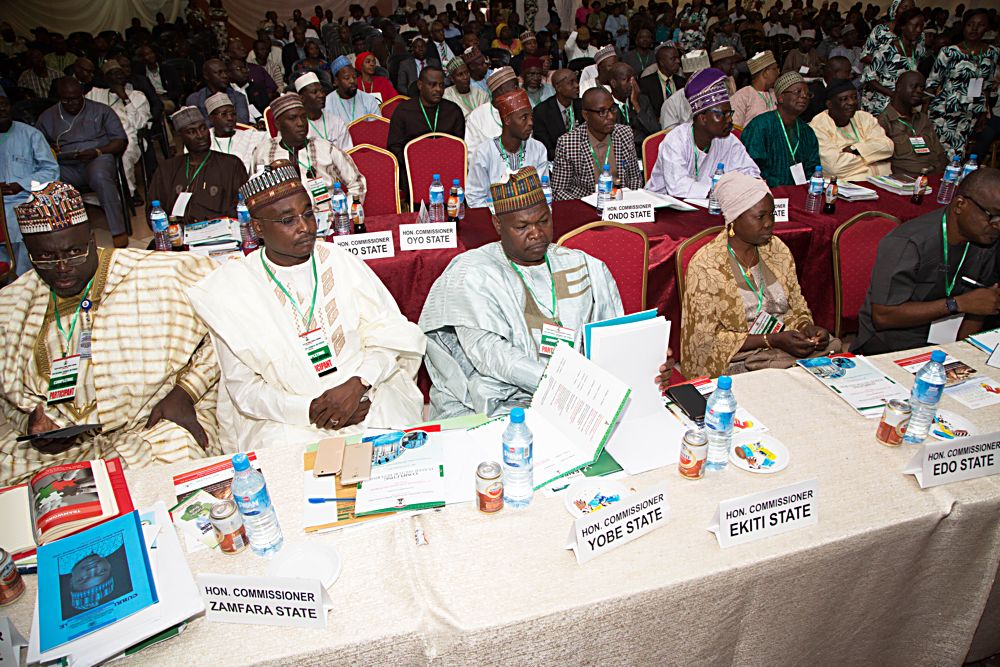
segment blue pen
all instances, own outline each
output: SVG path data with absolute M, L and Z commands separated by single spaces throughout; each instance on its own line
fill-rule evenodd
M 328 502 L 355 502 L 355 498 L 316 497 L 308 498 L 308 502 L 312 504 L 320 504 Z

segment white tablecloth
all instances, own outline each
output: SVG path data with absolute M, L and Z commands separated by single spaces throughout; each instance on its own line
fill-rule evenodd
M 913 450 L 885 448 L 873 439 L 877 421 L 861 418 L 803 370 L 762 371 L 733 378 L 736 398 L 790 448 L 793 462 L 776 475 L 754 475 L 732 468 L 699 481 L 683 480 L 672 466 L 627 480 L 638 490 L 666 480 L 672 517 L 665 527 L 580 567 L 563 547 L 572 522 L 560 499 L 537 494 L 528 511 L 482 515 L 469 503 L 373 526 L 307 537 L 301 530 L 301 452 L 279 446 L 257 451 L 286 536 L 285 550 L 307 541 L 333 543 L 342 555 L 344 570 L 330 591 L 335 604 L 325 631 L 193 622 L 182 636 L 143 651 L 125 663 L 146 665 L 301 664 L 716 664 L 789 665 L 818 664 L 943 665 L 1000 652 L 1000 586 L 994 584 L 1000 559 L 1000 476 L 923 490 L 902 470 Z M 819 479 L 819 525 L 722 551 L 706 529 L 720 500 L 813 478 Z M 130 489 L 138 505 L 173 499 L 171 475 L 198 466 L 190 463 L 129 472 Z M 268 562 L 247 552 L 236 557 L 203 551 L 188 557 L 194 573 L 265 574 Z M 969 418 L 979 429 L 1000 430 L 1000 407 L 970 411 L 946 395 L 941 407 Z M 36 577 L 28 576 L 28 593 L 6 611 L 25 634 L 29 632 Z M 947 347 L 954 356 L 998 379 L 1000 371 L 985 367 L 985 354 L 960 342 Z M 875 358 L 876 365 L 907 386 L 913 378 L 890 362 L 909 353 Z M 430 543 L 418 547 L 413 536 L 420 527 Z

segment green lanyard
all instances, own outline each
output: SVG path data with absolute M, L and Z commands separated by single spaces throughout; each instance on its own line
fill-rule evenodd
M 642 57 L 642 55 L 636 50 L 636 57 L 640 65 L 639 72 L 641 77 L 641 72 L 645 69 L 651 60 L 651 56 L 648 60 Z
M 357 98 L 356 94 L 352 99 L 352 103 L 350 113 L 348 114 L 347 108 L 342 98 L 338 94 L 337 96 L 345 115 L 348 115 L 349 119 L 349 122 L 355 120 L 355 107 Z
M 58 331 L 65 338 L 67 345 L 66 350 L 70 349 L 72 338 L 81 308 L 83 302 L 87 300 L 94 279 L 93 276 L 88 283 L 75 310 L 71 321 L 71 325 L 68 334 L 65 330 L 62 324 L 55 293 L 50 287 L 50 292 Z
M 770 96 L 766 97 L 754 89 L 758 96 L 765 105 L 767 111 L 772 110 L 772 102 Z
M 626 124 L 630 124 L 629 114 L 628 107 L 627 101 L 625 105 L 617 105 L 622 114 L 625 118 Z
M 428 115 L 421 101 L 418 99 L 418 104 L 424 116 L 428 126 L 432 132 L 436 132 L 437 130 L 438 119 L 440 110 L 440 103 L 435 111 L 435 117 L 434 122 L 432 126 Z
M 551 287 L 551 316 L 555 321 L 557 325 L 561 327 L 562 325 L 557 313 L 557 302 L 556 291 L 549 258 L 546 253 L 545 262 L 550 275 Z M 527 290 L 528 290 L 537 305 L 544 308 L 538 298 L 535 294 L 528 280 L 526 280 L 524 275 L 514 262 L 509 260 L 510 264 L 520 277 Z
M 277 285 L 289 300 L 296 311 L 305 324 L 306 330 L 310 331 L 313 318 L 318 288 L 318 280 L 315 258 L 314 254 L 311 258 L 314 286 L 308 320 L 305 317 L 296 300 L 274 274 L 269 267 L 264 258 L 264 251 L 260 250 L 260 256 L 262 265 L 270 279 Z
M 783 121 L 778 111 L 773 112 L 778 116 L 780 126 L 781 126 L 785 140 L 791 155 L 793 162 L 796 158 L 796 154 L 800 143 L 800 131 L 797 120 L 796 118 L 795 125 L 797 140 L 793 150 L 788 134 Z
M 473 105 L 466 101 L 466 95 L 461 94 L 456 91 L 456 95 L 464 107 L 469 110 L 469 112 L 473 111 L 476 107 L 476 105 Z M 467 95 L 471 95 L 472 91 L 470 87 L 470 93 Z
M 855 126 L 853 122 L 853 118 L 849 121 L 853 134 L 854 132 L 855 143 L 860 143 L 860 139 Z M 842 128 L 838 127 L 837 129 L 845 138 L 850 139 L 850 136 L 845 133 Z
M 898 41 L 899 48 L 903 56 L 909 64 L 911 70 L 916 70 L 917 68 L 915 56 L 916 45 L 914 45 L 914 48 L 910 55 L 906 55 L 906 51 L 901 38 L 896 41 Z
M 727 242 L 727 248 L 729 253 L 736 262 L 742 276 L 748 288 L 756 295 L 758 302 L 757 313 L 760 313 L 762 309 L 764 293 L 764 288 L 763 284 L 757 287 L 752 284 L 749 276 L 736 256 L 730 245 Z M 758 249 L 758 266 L 759 264 L 759 251 Z
M 612 145 L 611 139 L 609 138 L 608 146 L 602 167 L 608 165 L 609 161 L 610 153 Z M 597 155 L 595 151 L 592 143 L 588 141 L 588 145 L 591 151 L 595 164 L 596 165 L 598 161 Z
M 315 176 L 311 160 L 308 151 L 308 139 L 302 149 L 305 153 L 307 160 L 307 164 L 298 159 L 297 153 L 283 142 L 280 145 L 288 151 L 289 155 L 295 159 L 299 166 L 307 169 L 307 178 L 314 178 Z
M 506 165 L 515 173 L 520 170 L 523 163 L 525 152 L 525 146 L 526 142 L 522 141 L 518 155 L 517 163 L 516 167 L 510 164 L 510 156 L 506 151 L 502 144 L 502 140 L 499 137 L 494 140 L 499 151 Z
M 323 122 L 323 131 L 324 132 L 320 133 L 319 129 L 315 126 L 311 120 L 308 121 L 311 127 L 325 140 L 329 141 L 327 126 L 325 118 L 325 115 L 321 115 Z
M 699 167 L 697 155 L 697 151 L 698 151 L 694 135 L 694 128 L 692 124 L 692 144 L 693 148 L 692 155 L 694 163 L 695 171 L 695 180 L 697 181 L 699 178 Z M 707 151 L 706 154 L 707 157 Z
M 218 137 L 213 137 L 215 143 L 219 150 L 219 152 L 223 152 L 227 154 L 231 154 L 231 146 L 233 137 L 231 135 L 228 139 L 227 148 L 224 152 L 221 147 L 221 143 L 218 141 Z
M 193 176 L 189 176 L 189 169 L 190 163 L 189 156 L 185 156 L 185 176 L 188 180 L 184 190 L 187 191 L 195 180 L 197 179 L 198 175 L 204 166 L 211 154 L 211 151 L 208 151 L 196 170 Z
M 947 238 L 946 215 L 946 211 L 942 213 L 942 220 L 941 224 L 942 228 L 943 255 L 944 259 L 945 285 L 946 296 L 950 297 L 965 260 L 970 245 L 969 241 L 965 244 L 965 248 L 955 274 L 949 281 L 948 275 L 949 269 L 949 246 Z
M 909 129 L 914 137 L 918 135 L 917 134 L 914 127 L 905 121 L 901 118 L 897 118 L 898 121 L 903 125 Z

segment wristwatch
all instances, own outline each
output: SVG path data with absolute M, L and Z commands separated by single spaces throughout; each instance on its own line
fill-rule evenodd
M 946 297 L 946 304 L 948 311 L 950 315 L 955 315 L 960 313 L 959 308 L 956 299 L 951 297 Z

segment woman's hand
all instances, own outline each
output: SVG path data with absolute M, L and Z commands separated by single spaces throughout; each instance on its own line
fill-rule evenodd
M 815 348 L 814 341 L 801 332 L 794 330 L 788 330 L 775 334 L 768 334 L 768 339 L 772 347 L 782 350 L 796 358 L 804 358 L 813 352 Z
M 829 342 L 830 338 L 829 332 L 825 329 L 814 324 L 808 324 L 799 328 L 801 332 L 810 339 L 815 341 L 814 348 L 817 351 L 824 349 Z

